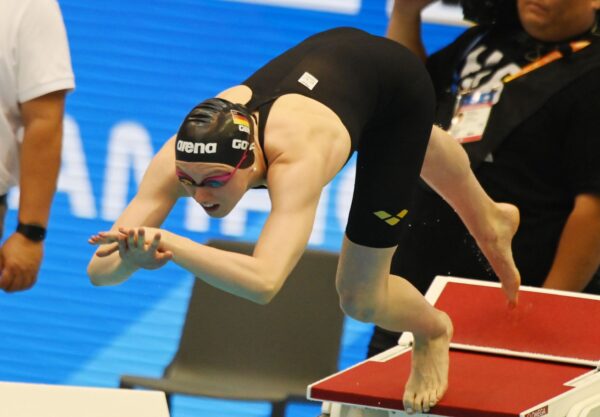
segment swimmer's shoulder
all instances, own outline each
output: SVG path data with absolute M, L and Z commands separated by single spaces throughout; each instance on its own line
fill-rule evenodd
M 246 104 L 251 100 L 253 93 L 249 86 L 243 85 L 237 85 L 229 88 L 219 93 L 216 97 L 225 99 L 233 103 Z

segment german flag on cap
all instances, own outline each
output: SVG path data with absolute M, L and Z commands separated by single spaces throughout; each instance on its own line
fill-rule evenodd
M 235 110 L 231 110 L 232 117 L 233 121 L 234 124 L 239 125 L 245 126 L 246 128 L 250 129 L 250 123 L 246 116 L 245 116 L 241 113 Z

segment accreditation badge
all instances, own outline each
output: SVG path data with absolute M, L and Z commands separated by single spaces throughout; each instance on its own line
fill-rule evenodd
M 493 105 L 498 100 L 499 91 L 494 90 L 487 93 L 473 92 L 459 95 L 455 112 L 448 130 L 448 133 L 456 139 L 460 143 L 466 143 L 475 142 L 481 140 L 489 119 Z

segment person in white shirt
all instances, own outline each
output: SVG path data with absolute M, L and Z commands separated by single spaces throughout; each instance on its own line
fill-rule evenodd
M 60 163 L 62 138 L 62 127 L 66 92 L 75 86 L 66 31 L 59 6 L 55 0 L 1 0 L 0 5 L 0 237 L 2 233 L 6 208 L 6 195 L 11 187 L 19 185 L 20 190 L 17 231 L 9 234 L 0 246 L 0 288 L 6 291 L 20 291 L 32 287 L 36 281 L 43 255 L 43 245 L 52 199 L 55 192 Z

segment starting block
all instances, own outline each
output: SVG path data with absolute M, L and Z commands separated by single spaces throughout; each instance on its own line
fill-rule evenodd
M 600 296 L 522 286 L 516 308 L 509 308 L 500 284 L 452 277 L 436 277 L 426 295 L 428 301 L 451 316 L 454 326 L 454 336 L 450 348 L 449 388 L 440 402 L 430 410 L 427 416 L 480 417 L 600 417 Z M 341 372 L 309 385 L 307 395 L 309 399 L 323 402 L 323 415 L 334 417 L 398 417 L 408 415 L 403 411 L 402 396 L 410 371 L 412 334 L 404 333 L 397 346 Z

